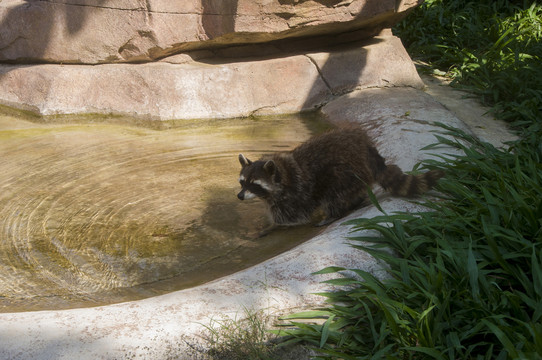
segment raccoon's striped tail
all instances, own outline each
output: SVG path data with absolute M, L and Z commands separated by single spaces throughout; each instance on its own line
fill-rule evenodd
M 399 167 L 395 165 L 388 165 L 384 171 L 380 173 L 377 179 L 378 183 L 387 191 L 396 196 L 408 197 L 412 197 L 423 194 L 433 188 L 439 179 L 444 176 L 444 172 L 439 170 L 433 170 L 417 175 L 410 175 L 403 173 Z

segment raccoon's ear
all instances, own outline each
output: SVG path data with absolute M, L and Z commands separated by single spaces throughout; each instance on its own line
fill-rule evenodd
M 273 180 L 276 184 L 281 182 L 281 176 L 279 171 L 276 166 L 275 162 L 272 160 L 270 160 L 265 163 L 263 168 L 269 175 L 273 176 Z
M 239 154 L 239 161 L 243 168 L 244 167 L 248 165 L 252 164 L 252 161 L 246 158 L 243 154 Z
M 276 166 L 273 160 L 268 160 L 264 165 L 263 167 L 266 172 L 270 174 L 272 174 L 275 172 L 276 168 Z

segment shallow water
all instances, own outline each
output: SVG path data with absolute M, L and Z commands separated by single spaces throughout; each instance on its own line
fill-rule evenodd
M 313 115 L 207 121 L 145 122 L 121 118 L 82 117 L 49 119 L 45 122 L 4 110 L 0 117 L 0 306 L 1 312 L 68 308 L 99 305 L 144 298 L 200 284 L 248 267 L 289 249 L 316 234 L 320 230 L 309 226 L 277 231 L 263 238 L 256 238 L 256 233 L 268 224 L 264 206 L 259 200 L 245 202 L 237 201 L 239 165 L 237 156 L 240 151 L 253 159 L 266 152 L 290 149 L 328 126 Z

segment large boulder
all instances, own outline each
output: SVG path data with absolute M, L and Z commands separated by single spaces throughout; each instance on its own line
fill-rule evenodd
M 388 33 L 374 38 L 366 42 L 325 52 L 321 51 L 275 58 L 216 63 L 189 61 L 182 55 L 171 57 L 159 62 L 140 64 L 64 65 L 53 64 L 33 65 L 0 65 L 0 103 L 32 111 L 43 115 L 89 113 L 124 114 L 161 120 L 168 119 L 217 118 L 291 113 L 318 108 L 339 95 L 361 88 L 396 86 L 422 87 L 423 83 L 399 39 Z
M 422 0 L 125 0 L 0 0 L 0 64 L 0 103 L 36 112 L 41 115 L 90 113 L 126 114 L 159 119 L 215 118 L 268 114 L 291 113 L 318 108 L 339 95 L 361 88 L 389 86 L 405 86 L 420 87 L 422 83 L 399 39 L 393 37 L 389 28 Z
M 88 64 L 151 61 L 177 53 L 205 49 L 214 49 L 239 45 L 273 43 L 271 50 L 278 51 L 304 46 L 311 42 L 304 41 L 290 42 L 294 40 L 319 37 L 311 43 L 320 45 L 370 37 L 400 20 L 409 10 L 424 0 L 79 0 L 2 0 L 0 4 L 0 62 L 35 63 L 69 63 Z M 243 51 L 236 50 L 234 54 L 239 55 Z

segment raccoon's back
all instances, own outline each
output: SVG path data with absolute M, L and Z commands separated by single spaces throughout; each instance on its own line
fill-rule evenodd
M 375 161 L 380 160 L 383 165 L 383 159 L 379 156 L 365 132 L 360 128 L 342 128 L 329 131 L 313 138 L 298 147 L 293 151 L 293 155 L 298 164 L 303 167 L 308 176 L 313 177 L 312 181 L 318 181 L 322 182 L 333 181 L 328 177 L 340 175 L 335 170 L 338 168 L 345 168 L 349 169 L 349 175 L 354 174 L 365 182 L 370 183 L 374 182 L 373 175 L 372 166 L 376 166 Z M 376 160 L 372 159 L 376 156 L 380 158 Z

